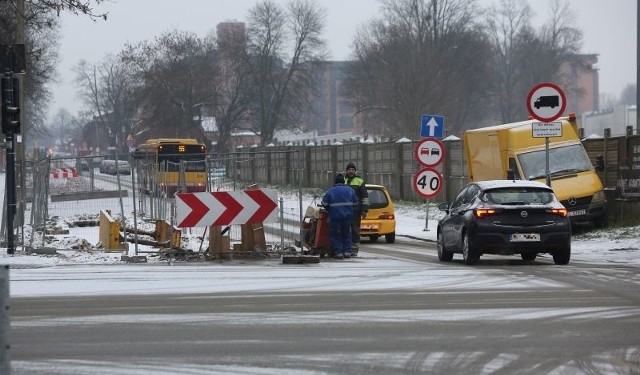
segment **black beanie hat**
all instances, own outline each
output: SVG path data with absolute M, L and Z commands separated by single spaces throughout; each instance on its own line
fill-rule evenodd
M 338 173 L 335 179 L 335 182 L 336 184 L 341 183 L 345 183 L 345 180 L 343 174 L 340 173 L 339 175 Z
M 349 162 L 346 166 L 345 170 L 347 170 L 351 168 L 355 169 L 357 170 L 356 166 L 353 162 Z

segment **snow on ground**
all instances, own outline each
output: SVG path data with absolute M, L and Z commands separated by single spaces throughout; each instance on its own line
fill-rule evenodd
M 97 227 L 67 227 L 69 234 L 52 236 L 52 242 L 46 246 L 57 250 L 55 255 L 43 255 L 27 254 L 18 247 L 15 255 L 8 255 L 5 249 L 0 249 L 0 264 L 8 264 L 14 266 L 36 265 L 40 267 L 57 265 L 78 264 L 98 264 L 121 263 L 121 252 L 107 252 L 95 249 L 95 245 L 99 242 Z M 640 264 L 640 226 L 630 226 L 588 231 L 574 235 L 572 243 L 572 261 L 612 264 Z M 436 233 L 437 219 L 441 214 L 434 206 L 429 206 L 429 217 L 428 226 L 425 221 L 426 213 L 426 205 L 396 203 L 397 236 L 432 242 L 436 242 Z M 200 247 L 199 239 L 194 237 L 189 239 L 190 245 L 197 252 Z M 140 254 L 158 250 L 147 246 L 139 245 Z M 148 256 L 149 262 L 160 261 L 158 256 Z M 134 244 L 130 244 L 129 255 L 133 254 Z
M 139 244 L 136 253 L 134 244 L 129 245 L 128 255 L 147 255 L 148 264 L 129 264 L 121 260 L 122 252 L 107 252 L 97 249 L 99 232 L 97 227 L 75 227 L 69 224 L 73 218 L 61 218 L 58 224 L 70 233 L 49 236 L 47 247 L 56 249 L 55 254 L 29 254 L 19 247 L 14 255 L 8 255 L 5 249 L 0 249 L 0 265 L 9 265 L 11 270 L 11 295 L 17 296 L 139 293 L 208 292 L 275 289 L 286 290 L 302 290 L 309 287 L 316 289 L 327 278 L 349 277 L 357 280 L 349 284 L 351 289 L 357 284 L 359 289 L 380 288 L 380 278 L 387 278 L 384 288 L 411 287 L 423 284 L 427 278 L 432 283 L 438 283 L 438 269 L 408 262 L 367 254 L 365 244 L 359 257 L 341 263 L 330 260 L 319 264 L 283 265 L 278 256 L 262 260 L 206 261 L 168 261 L 157 255 L 157 249 Z M 571 262 L 620 265 L 640 265 L 640 225 L 583 232 L 573 237 Z M 437 219 L 443 214 L 432 204 L 427 208 L 426 204 L 396 202 L 396 236 L 423 244 L 427 241 L 435 244 Z M 183 241 L 194 252 L 205 251 L 197 236 L 202 236 L 202 230 L 186 231 L 192 234 Z M 282 199 L 289 202 L 288 208 L 290 217 L 299 217 L 298 197 L 282 191 Z M 455 271 L 461 279 L 472 277 L 477 284 L 478 270 L 470 267 Z M 313 203 L 313 198 L 309 196 L 302 199 L 305 205 Z M 139 221 L 139 229 L 143 229 L 144 222 Z M 424 250 L 436 256 L 434 250 L 428 250 Z M 131 212 L 131 208 L 125 208 L 125 212 Z M 78 205 L 79 212 L 84 208 Z

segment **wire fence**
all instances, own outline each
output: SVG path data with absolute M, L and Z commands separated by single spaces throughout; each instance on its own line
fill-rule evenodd
M 16 221 L 15 237 L 17 247 L 21 246 L 29 251 L 50 248 L 54 235 L 64 235 L 70 232 L 82 233 L 89 239 L 99 238 L 99 220 L 101 211 L 107 212 L 121 223 L 121 238 L 127 244 L 131 254 L 162 254 L 175 257 L 216 258 L 210 250 L 210 227 L 176 228 L 176 204 L 173 195 L 158 191 L 144 191 L 138 180 L 138 166 L 135 160 L 119 160 L 114 164 L 127 163 L 128 168 L 116 169 L 109 166 L 115 163 L 96 162 L 95 157 L 78 158 L 48 158 L 28 163 L 24 204 L 25 217 Z M 279 187 L 278 192 L 278 222 L 264 223 L 265 247 L 251 249 L 252 256 L 272 256 L 293 251 L 299 242 L 301 218 L 300 214 L 304 196 L 310 196 L 301 189 Z M 255 188 L 255 184 L 248 181 L 241 181 L 233 171 L 233 164 L 247 162 L 239 157 L 231 161 L 225 157 L 207 157 L 206 191 L 225 191 Z M 171 230 L 179 231 L 181 239 L 179 248 L 166 247 L 154 238 L 158 221 L 169 223 Z M 241 225 L 231 225 L 224 228 L 224 235 L 228 237 L 231 249 L 228 254 L 238 256 L 237 245 L 246 239 Z M 100 250 L 100 244 L 90 240 L 84 242 L 85 250 Z M 184 173 L 188 166 L 180 165 L 180 184 L 185 184 Z M 2 238 L 6 240 L 6 219 L 3 215 L 2 226 Z M 71 239 L 68 246 L 76 246 Z
M 18 181 L 17 213 L 14 221 L 16 245 L 35 249 L 49 246 L 51 234 L 57 234 L 80 225 L 98 231 L 97 223 L 101 211 L 108 211 L 123 224 L 123 240 L 138 247 L 138 240 L 147 240 L 138 232 L 151 231 L 157 220 L 164 220 L 174 227 L 176 214 L 175 201 L 171 195 L 160 190 L 142 189 L 140 178 L 143 174 L 137 160 L 130 160 L 127 155 L 120 160 L 108 160 L 100 155 L 75 158 L 49 158 L 27 162 L 24 181 Z M 303 145 L 240 149 L 230 153 L 206 155 L 205 191 L 230 191 L 246 189 L 258 184 L 263 188 L 276 188 L 282 200 L 279 204 L 279 223 L 265 223 L 268 248 L 275 249 L 290 248 L 299 238 L 302 213 L 315 194 L 330 187 L 336 173 L 343 171 L 347 162 L 355 162 L 366 182 L 385 185 L 395 201 L 412 201 L 424 203 L 425 199 L 415 194 L 412 179 L 421 166 L 415 159 L 415 141 L 398 143 L 363 144 L 355 143 L 314 146 Z M 616 193 L 610 204 L 622 199 L 626 204 L 620 206 L 620 216 L 630 216 L 623 210 L 631 206 L 629 202 L 638 200 L 640 182 L 640 136 L 583 140 L 592 163 L 603 154 L 605 169 L 599 175 L 605 186 Z M 452 200 L 460 189 L 468 180 L 462 142 L 458 139 L 445 140 L 446 153 L 444 162 L 438 167 L 444 178 L 444 192 L 433 201 Z M 209 246 L 208 228 L 182 228 L 184 250 L 203 254 Z M 224 231 L 232 246 L 242 240 L 242 228 L 234 225 Z M 6 199 L 4 199 L 2 222 L 2 240 L 6 241 Z M 191 167 L 182 165 L 169 167 L 180 172 L 179 180 L 186 184 L 183 173 Z M 156 247 L 145 251 L 160 252 Z

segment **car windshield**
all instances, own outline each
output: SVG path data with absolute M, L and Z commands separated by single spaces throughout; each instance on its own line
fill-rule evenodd
M 541 204 L 539 205 L 547 204 L 553 201 L 554 197 L 552 192 L 548 190 L 533 188 L 526 188 L 523 187 L 519 188 L 511 188 L 493 189 L 485 192 L 483 200 L 504 205 L 530 205 Z
M 578 144 L 566 146 L 549 149 L 549 167 L 551 176 L 559 176 L 565 174 L 582 172 L 593 168 L 582 146 Z M 524 175 L 527 180 L 533 180 L 545 177 L 546 161 L 545 150 L 536 151 L 519 154 L 518 157 Z

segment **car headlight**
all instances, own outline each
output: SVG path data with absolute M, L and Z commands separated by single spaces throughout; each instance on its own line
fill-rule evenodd
M 593 195 L 592 202 L 592 203 L 603 202 L 601 201 L 606 201 L 606 199 L 605 195 L 603 191 L 599 191 Z

